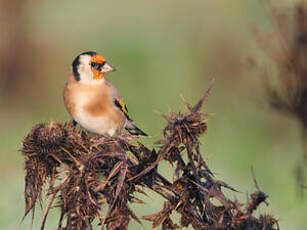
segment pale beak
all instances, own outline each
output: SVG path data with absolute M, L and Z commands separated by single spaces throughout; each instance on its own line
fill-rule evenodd
M 105 62 L 101 68 L 100 72 L 103 73 L 112 72 L 116 70 L 116 69 L 107 62 Z

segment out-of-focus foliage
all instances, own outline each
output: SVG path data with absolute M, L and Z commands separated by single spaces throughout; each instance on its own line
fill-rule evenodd
M 23 229 L 29 226 L 29 218 L 19 225 L 24 210 L 23 197 L 23 171 L 21 167 L 23 160 L 17 150 L 21 148 L 21 141 L 34 124 L 55 119 L 63 122 L 70 119 L 63 105 L 62 96 L 62 89 L 74 57 L 83 51 L 94 50 L 103 54 L 119 71 L 105 76 L 116 85 L 128 106 L 131 117 L 155 139 L 159 139 L 164 122 L 156 113 L 166 113 L 169 106 L 176 111 L 182 104 L 178 99 L 181 95 L 189 101 L 196 101 L 213 77 L 216 81 L 206 111 L 213 113 L 208 122 L 210 128 L 203 148 L 210 167 L 232 185 L 239 185 L 246 192 L 253 187 L 250 178 L 250 168 L 253 164 L 261 188 L 270 196 L 270 207 L 280 219 L 280 228 L 285 229 L 305 229 L 306 200 L 298 200 L 296 196 L 293 166 L 302 152 L 297 123 L 266 108 L 259 68 L 254 68 L 248 56 L 253 56 L 272 76 L 278 74 L 277 67 L 258 46 L 252 34 L 253 26 L 271 29 L 272 25 L 264 7 L 256 0 L 182 1 L 143 1 L 139 0 L 125 1 L 83 1 L 79 0 L 61 1 L 0 1 L 1 17 L 0 22 L 0 52 L 1 56 L 0 71 L 0 147 L 0 226 L 8 230 Z M 148 215 L 154 211 L 161 210 L 162 204 L 145 197 L 148 207 L 143 209 L 134 206 L 136 214 Z M 286 7 L 290 10 L 294 8 L 292 0 L 276 1 L 279 7 Z M 55 218 L 51 211 L 46 229 L 55 225 Z M 34 230 L 40 225 L 39 219 L 34 219 Z M 164 164 L 160 168 L 168 173 L 168 165 Z M 136 223 L 131 223 L 131 228 L 141 228 Z M 243 201 L 246 196 L 238 194 L 238 199 Z M 35 211 L 40 212 L 39 205 Z M 158 198 L 151 194 L 154 199 Z
M 269 103 L 277 111 L 291 115 L 298 120 L 302 131 L 302 141 L 304 148 L 304 157 L 300 159 L 296 168 L 297 174 L 297 180 L 299 188 L 304 187 L 305 180 L 305 169 L 307 169 L 307 88 L 307 8 L 303 2 L 296 5 L 296 9 L 290 11 L 284 10 L 279 10 L 269 4 L 263 3 L 267 6 L 270 17 L 275 28 L 267 35 L 260 31 L 256 30 L 256 39 L 264 50 L 276 63 L 279 71 L 278 86 L 269 83 L 266 85 L 267 89 Z M 268 76 L 266 82 L 272 82 L 274 78 Z M 300 195 L 304 196 L 304 189 L 299 189 Z

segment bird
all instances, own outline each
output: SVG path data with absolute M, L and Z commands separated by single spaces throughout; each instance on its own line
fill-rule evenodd
M 129 117 L 127 107 L 124 102 L 117 89 L 104 77 L 106 73 L 115 71 L 115 68 L 106 61 L 105 57 L 98 53 L 93 51 L 88 51 L 80 54 L 73 60 L 72 65 L 71 72 L 63 90 L 64 103 L 69 113 L 73 119 L 73 122 L 78 124 L 86 130 L 101 135 L 113 136 L 119 132 L 124 128 L 132 135 L 143 136 L 148 136 L 142 130 L 135 126 L 133 120 Z

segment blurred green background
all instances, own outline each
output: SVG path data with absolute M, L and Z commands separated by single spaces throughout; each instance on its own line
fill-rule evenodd
M 204 110 L 210 114 L 208 121 L 209 128 L 207 133 L 202 139 L 202 150 L 204 157 L 209 157 L 208 164 L 218 179 L 222 179 L 242 192 L 237 194 L 229 193 L 231 197 L 246 201 L 246 194 L 255 190 L 251 175 L 251 166 L 253 166 L 260 186 L 269 196 L 269 207 L 261 206 L 261 213 L 272 213 L 279 221 L 281 229 L 305 230 L 307 225 L 307 198 L 301 199 L 297 197 L 294 169 L 302 158 L 300 128 L 294 120 L 270 109 L 267 105 L 263 87 L 263 67 L 270 76 L 276 76 L 278 69 L 259 47 L 253 36 L 252 30 L 256 26 L 266 30 L 272 30 L 272 25 L 265 9 L 258 0 L 218 0 L 172 1 L 158 0 L 152 1 L 136 0 L 107 1 L 97 0 L 87 1 L 75 0 L 31 1 L 5 0 L 0 2 L 0 91 L 0 229 L 12 230 L 29 228 L 31 217 L 20 223 L 24 210 L 23 189 L 24 183 L 23 158 L 20 152 L 22 140 L 36 123 L 49 122 L 53 119 L 64 122 L 70 119 L 62 101 L 62 89 L 68 75 L 73 58 L 83 51 L 93 50 L 102 54 L 119 70 L 106 76 L 117 87 L 129 108 L 131 116 L 139 127 L 153 136 L 153 140 L 159 139 L 165 123 L 159 114 L 168 113 L 170 109 L 177 111 L 184 109 L 181 95 L 189 102 L 196 103 L 208 86 L 213 77 L 215 84 Z M 150 214 L 162 207 L 162 199 L 153 194 L 151 199 L 145 198 L 147 207 L 134 206 L 138 215 Z M 47 221 L 47 229 L 56 229 L 57 212 L 53 211 Z M 292 8 L 295 1 L 275 0 L 276 6 Z M 38 206 L 33 229 L 39 229 L 42 213 Z M 144 227 L 132 222 L 130 229 L 150 229 L 149 225 L 144 220 Z M 164 163 L 160 169 L 167 174 L 170 166 Z M 254 58 L 260 68 L 253 66 L 250 56 Z

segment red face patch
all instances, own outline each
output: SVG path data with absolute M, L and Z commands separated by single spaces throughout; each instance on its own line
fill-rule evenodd
M 94 62 L 93 63 L 103 64 L 102 63 L 106 61 L 106 60 L 102 55 L 98 54 L 93 56 L 92 55 L 90 62 L 90 63 Z M 104 76 L 105 75 L 98 70 L 94 68 L 91 68 L 94 75 L 95 76 L 93 76 L 95 80 L 98 80 L 103 78 Z
M 98 54 L 91 57 L 91 62 L 93 62 L 101 64 L 107 60 L 102 56 L 103 55 Z
M 94 79 L 97 80 L 102 79 L 104 76 L 104 74 L 97 70 L 93 68 L 92 67 L 92 71 L 94 75 L 93 76 Z

